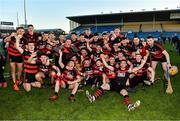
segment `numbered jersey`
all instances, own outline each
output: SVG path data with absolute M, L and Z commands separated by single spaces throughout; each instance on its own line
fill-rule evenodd
M 112 83 L 118 85 L 123 85 L 124 86 L 125 85 L 127 80 L 128 80 L 130 73 L 128 72 L 128 68 L 124 70 L 118 69 L 116 71 L 116 79 L 113 80 Z

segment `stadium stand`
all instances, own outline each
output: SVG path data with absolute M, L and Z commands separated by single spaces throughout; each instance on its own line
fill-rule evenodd
M 180 22 L 179 24 L 175 24 L 171 23 L 172 24 L 163 24 L 163 27 L 165 31 L 180 31 Z
M 130 31 L 135 32 L 139 32 L 140 30 L 140 23 L 138 22 L 139 23 L 135 22 L 130 22 L 132 23 L 124 23 L 122 27 L 122 32 L 126 32 Z
M 151 11 L 131 12 L 118 13 L 102 14 L 93 15 L 75 16 L 67 17 L 71 22 L 78 23 L 79 26 L 75 27 L 77 28 L 70 29 L 72 30 L 70 31 L 75 31 L 79 34 L 83 32 L 85 27 L 86 28 L 90 28 L 93 33 L 96 32 L 101 33 L 105 31 L 109 32 L 113 31 L 116 26 L 120 27 L 122 32 L 123 33 L 129 38 L 134 38 L 132 37 L 136 34 L 141 38 L 145 38 L 150 34 L 156 38 L 160 37 L 161 35 L 167 37 L 172 37 L 176 32 L 179 37 L 180 37 L 180 21 L 179 23 L 180 17 L 180 9 L 174 9 L 172 10 L 165 10 Z M 71 28 L 71 24 L 70 27 Z

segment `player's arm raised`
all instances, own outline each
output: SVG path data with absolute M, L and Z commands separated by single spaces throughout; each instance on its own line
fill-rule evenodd
M 87 48 L 91 53 L 92 51 L 92 49 L 91 49 L 89 41 L 85 41 L 87 42 Z
M 62 54 L 63 54 L 61 50 L 59 50 L 59 64 L 61 68 L 64 68 L 65 66 L 62 61 Z
M 36 52 L 32 53 L 28 60 L 28 63 L 32 63 L 33 58 L 37 56 Z
M 14 37 L 17 39 L 16 40 L 15 46 L 16 44 L 16 48 L 21 54 L 25 51 L 20 47 L 19 42 L 20 44 L 20 39 L 23 37 L 19 35 Z
M 109 70 L 114 71 L 114 67 L 111 66 L 106 63 L 108 62 L 106 62 L 103 54 L 101 54 L 101 56 L 103 63 L 104 64 L 106 68 L 111 69 Z
M 61 74 L 60 69 L 56 66 L 54 65 L 51 67 L 57 71 L 57 75 L 60 76 Z
M 8 42 L 11 41 L 11 37 L 15 36 L 16 35 L 13 31 L 11 34 L 11 35 L 5 38 L 4 42 Z

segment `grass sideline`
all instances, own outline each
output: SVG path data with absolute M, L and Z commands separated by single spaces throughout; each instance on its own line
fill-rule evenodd
M 144 91 L 142 86 L 138 86 L 137 93 L 130 93 L 132 101 L 141 100 L 141 105 L 138 109 L 133 112 L 128 112 L 127 107 L 123 103 L 123 97 L 118 94 L 114 92 L 109 92 L 101 97 L 94 103 L 90 104 L 85 96 L 85 92 L 81 92 L 77 93 L 76 97 L 76 101 L 73 103 L 68 101 L 68 97 L 70 93 L 70 91 L 66 89 L 60 90 L 59 99 L 53 103 L 47 99 L 53 94 L 53 90 L 50 88 L 44 89 L 40 89 L 32 88 L 32 91 L 28 93 L 21 87 L 19 92 L 12 91 L 12 83 L 7 78 L 8 84 L 8 88 L 6 89 L 0 88 L 0 120 L 45 120 L 62 120 L 60 119 L 67 120 L 176 120 L 180 119 L 180 104 L 179 106 L 180 98 L 180 74 L 171 79 L 174 92 L 172 95 L 170 95 L 163 93 L 163 84 L 162 80 L 157 81 L 152 87 L 147 87 Z M 177 55 L 174 50 L 169 53 L 171 57 L 171 61 L 172 65 L 176 65 L 176 66 L 180 67 L 180 55 Z M 159 64 L 158 66 L 156 74 L 162 78 L 162 71 Z M 167 43 L 165 46 L 168 51 L 173 47 Z M 6 67 L 6 73 L 8 70 L 8 64 Z M 89 87 L 85 88 L 88 89 L 92 92 Z

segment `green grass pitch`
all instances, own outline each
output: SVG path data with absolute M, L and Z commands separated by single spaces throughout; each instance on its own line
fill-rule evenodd
M 53 90 L 51 88 L 41 89 L 32 88 L 32 91 L 28 93 L 21 87 L 19 92 L 12 91 L 12 83 L 6 77 L 8 84 L 8 88 L 6 89 L 0 88 L 0 120 L 36 120 L 34 119 L 43 120 L 59 120 L 63 119 L 72 120 L 176 120 L 180 119 L 180 73 L 178 75 L 171 79 L 172 85 L 175 92 L 171 95 L 163 93 L 163 84 L 162 80 L 156 81 L 152 87 L 145 87 L 145 91 L 141 85 L 138 86 L 136 93 L 129 93 L 130 96 L 133 101 L 141 100 L 141 105 L 138 109 L 133 112 L 128 112 L 127 107 L 123 103 L 123 97 L 118 94 L 114 92 L 109 92 L 104 95 L 97 100 L 92 104 L 90 104 L 85 96 L 85 92 L 81 92 L 77 93 L 76 97 L 76 101 L 73 103 L 68 101 L 68 97 L 70 93 L 70 91 L 66 89 L 60 90 L 59 97 L 58 101 L 52 102 L 47 99 L 53 94 Z M 174 50 L 171 52 L 169 51 L 172 46 L 168 44 L 165 46 L 169 53 L 171 57 L 171 61 L 172 65 L 176 65 L 176 66 L 180 67 L 180 55 L 177 55 Z M 155 75 L 162 77 L 162 70 L 159 64 Z M 92 92 L 89 87 L 85 88 L 88 89 Z M 8 67 L 7 65 L 6 71 L 8 71 Z

